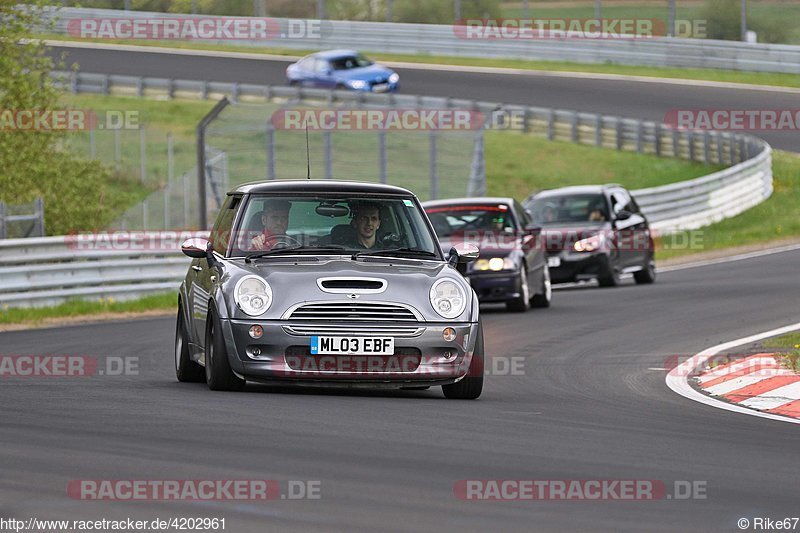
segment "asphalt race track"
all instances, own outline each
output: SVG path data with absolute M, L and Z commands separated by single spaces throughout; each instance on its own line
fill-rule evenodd
M 670 84 L 622 80 L 582 79 L 553 76 L 435 71 L 431 70 L 399 68 L 402 93 L 465 98 L 512 104 L 525 104 L 651 120 L 662 121 L 666 112 L 672 109 L 796 109 L 799 95 L 794 93 Z M 87 72 L 203 80 L 279 85 L 286 85 L 285 68 L 291 61 L 272 61 L 136 52 L 57 47 L 52 49 L 55 58 L 64 53 L 67 66 L 77 63 L 80 69 Z M 761 131 L 757 133 L 775 148 L 800 152 L 800 139 L 796 131 Z
M 173 345 L 175 322 L 171 317 L 0 334 L 0 355 L 85 355 L 99 358 L 138 357 L 138 375 L 59 378 L 0 378 L 0 517 L 59 519 L 225 517 L 227 531 L 669 531 L 738 531 L 738 518 L 781 518 L 799 516 L 796 457 L 800 438 L 795 425 L 732 413 L 687 400 L 666 388 L 664 365 L 715 344 L 796 322 L 800 297 L 797 275 L 800 250 L 662 273 L 654 286 L 636 286 L 629 279 L 620 288 L 572 287 L 556 291 L 552 308 L 513 315 L 491 305 L 484 308 L 488 375 L 483 395 L 478 401 L 447 401 L 439 389 L 385 393 L 282 389 L 250 384 L 244 393 L 213 393 L 202 384 L 177 384 L 174 375 Z M 583 110 L 658 120 L 669 108 L 795 108 L 797 94 L 573 78 L 400 70 L 404 92 Z M 80 501 L 67 496 L 67 483 L 83 479 L 141 480 L 260 479 L 320 481 L 320 499 L 237 502 Z M 455 483 L 468 479 L 605 480 L 660 480 L 672 491 L 674 481 L 698 482 L 705 487 L 705 499 L 642 501 L 462 501 L 455 496 Z M 280 84 L 286 63 L 73 49 L 68 57 L 85 71 Z M 797 150 L 797 135 L 763 132 L 775 148 Z M 523 358 L 522 371 L 509 375 L 501 371 L 509 358 Z
M 630 279 L 617 289 L 581 287 L 556 291 L 553 308 L 512 315 L 487 306 L 484 316 L 490 370 L 492 358 L 524 357 L 523 375 L 489 374 L 483 396 L 477 401 L 446 401 L 439 390 L 391 393 L 370 392 L 290 391 L 251 384 L 244 393 L 213 393 L 202 384 L 178 384 L 174 378 L 172 350 L 174 319 L 155 319 L 0 334 L 4 354 L 76 354 L 103 357 L 139 356 L 139 376 L 75 378 L 15 378 L 2 380 L 0 516 L 70 519 L 191 516 L 226 517 L 228 531 L 632 531 L 735 531 L 740 517 L 789 517 L 798 515 L 796 454 L 800 439 L 795 425 L 727 412 L 684 399 L 666 388 L 662 366 L 672 355 L 690 355 L 710 345 L 777 327 L 796 319 L 800 297 L 797 275 L 800 250 L 744 260 L 662 273 L 655 286 L 635 286 Z M 73 479 L 263 479 L 320 481 L 321 498 L 317 500 L 253 502 L 96 502 L 68 499 L 65 486 Z M 675 480 L 705 482 L 707 499 L 646 501 L 463 501 L 454 497 L 454 483 L 466 479 L 627 479 L 664 481 L 670 489 Z

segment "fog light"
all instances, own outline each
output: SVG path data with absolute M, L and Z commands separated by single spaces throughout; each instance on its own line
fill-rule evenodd
M 254 339 L 259 339 L 261 338 L 263 334 L 263 330 L 262 326 L 258 325 L 254 325 L 250 327 L 249 331 L 249 335 Z
M 253 347 L 250 352 L 251 352 L 251 356 L 256 357 L 260 356 L 261 354 L 261 349 L 258 347 Z
M 456 352 L 452 351 L 446 351 L 443 353 L 443 357 L 447 360 L 451 360 L 455 358 L 456 354 Z
M 453 328 L 449 327 L 445 327 L 442 333 L 444 341 L 450 342 L 454 341 L 456 337 L 456 332 Z

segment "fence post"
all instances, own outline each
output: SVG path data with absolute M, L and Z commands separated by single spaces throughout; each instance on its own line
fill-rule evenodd
M 484 145 L 484 129 L 479 129 L 476 134 L 473 151 L 473 157 L 471 166 L 470 177 L 466 193 L 467 197 L 482 196 L 486 194 L 485 160 Z
M 189 197 L 188 184 L 189 180 L 186 174 L 182 175 L 183 187 L 183 227 L 184 229 L 189 227 Z
M 0 200 L 0 239 L 7 239 L 7 228 L 5 216 L 6 216 L 6 204 Z
M 379 171 L 380 183 L 385 184 L 387 183 L 387 156 L 386 133 L 383 129 L 378 132 L 378 153 Z
M 722 140 L 722 135 L 720 131 L 715 131 L 715 138 L 717 157 L 717 163 L 722 165 L 724 160 L 724 156 Z
M 164 222 L 163 229 L 165 230 L 170 229 L 170 190 L 168 186 L 164 190 L 164 196 L 163 200 L 164 206 Z
M 142 222 L 143 230 L 147 231 L 148 221 L 148 200 L 145 200 L 142 204 Z
M 96 133 L 94 129 L 90 129 L 89 132 L 90 154 L 90 159 L 96 159 Z
M 118 127 L 114 130 L 115 156 L 115 163 L 119 168 L 121 161 L 121 131 Z
M 37 217 L 36 222 L 38 232 L 38 236 L 45 237 L 45 226 L 44 209 L 44 205 L 43 198 L 39 197 L 34 200 L 35 213 Z
M 167 136 L 168 174 L 168 186 L 170 189 L 174 180 L 174 145 L 172 133 L 168 133 Z
M 324 147 L 325 169 L 325 179 L 328 180 L 333 179 L 332 168 L 332 139 L 330 130 L 325 130 L 323 134 Z
M 266 133 L 267 175 L 268 180 L 275 180 L 275 131 L 272 123 L 268 118 L 266 128 Z
M 139 130 L 140 150 L 140 177 L 141 183 L 145 184 L 146 178 L 146 138 L 145 129 L 141 126 Z
M 430 199 L 433 200 L 438 199 L 438 182 L 437 145 L 437 132 L 434 128 L 430 133 Z

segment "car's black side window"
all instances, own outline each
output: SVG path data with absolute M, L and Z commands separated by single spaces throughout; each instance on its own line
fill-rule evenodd
M 213 250 L 221 255 L 225 255 L 228 249 L 230 241 L 232 229 L 241 200 L 241 196 L 229 196 L 226 200 L 211 231 L 211 241 Z

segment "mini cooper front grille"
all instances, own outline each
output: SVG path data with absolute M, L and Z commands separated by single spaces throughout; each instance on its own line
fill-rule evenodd
M 415 337 L 421 335 L 426 329 L 414 326 L 386 326 L 366 325 L 362 326 L 350 325 L 340 325 L 314 324 L 312 325 L 299 325 L 283 326 L 284 331 L 289 334 L 300 336 L 322 335 L 337 336 L 381 336 L 404 337 Z
M 399 304 L 358 302 L 321 302 L 300 305 L 289 314 L 288 319 L 299 321 L 303 320 L 316 321 L 341 322 L 418 322 L 422 320 L 412 310 Z

